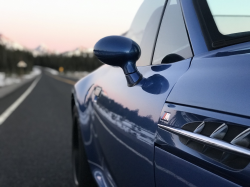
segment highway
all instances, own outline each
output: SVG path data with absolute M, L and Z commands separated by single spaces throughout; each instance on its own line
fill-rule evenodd
M 72 186 L 73 182 L 71 159 L 71 121 L 70 98 L 71 90 L 76 80 L 71 79 L 50 74 L 43 71 L 41 75 L 31 82 L 26 84 L 20 88 L 0 100 L 0 122 L 2 120 L 0 127 L 0 187 L 44 187 L 42 186 L 61 187 Z

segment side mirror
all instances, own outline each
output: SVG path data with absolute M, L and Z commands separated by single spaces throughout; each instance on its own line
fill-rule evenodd
M 102 62 L 109 65 L 113 66 L 117 66 L 122 68 L 126 77 L 127 83 L 129 87 L 135 86 L 137 84 L 141 81 L 143 77 L 142 76 L 135 65 L 141 54 L 141 50 L 138 44 L 132 40 L 128 38 L 120 36 L 110 36 L 103 38 L 96 43 L 94 47 L 94 53 L 97 58 Z

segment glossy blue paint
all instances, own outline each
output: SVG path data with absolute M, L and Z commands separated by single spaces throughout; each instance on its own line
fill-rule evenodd
M 142 75 L 138 72 L 136 65 L 135 65 L 141 54 L 141 50 L 138 44 L 132 40 L 128 38 L 120 36 L 109 36 L 104 38 L 103 38 L 97 42 L 94 48 L 94 53 L 97 58 L 104 63 L 109 65 L 121 67 L 123 70 L 126 76 L 127 84 L 129 87 L 135 86 L 142 79 Z
M 190 38 L 190 42 L 191 42 L 194 55 L 197 55 L 202 54 L 208 52 L 208 49 L 205 41 L 204 36 L 202 32 L 201 26 L 199 22 L 193 2 L 193 0 L 181 0 L 182 10 L 183 10 L 183 14 L 187 29 Z
M 97 58 L 104 63 L 112 66 L 116 66 L 121 67 L 124 71 L 125 75 L 133 73 L 136 71 L 135 63 L 139 58 L 141 54 L 141 50 L 138 44 L 132 40 L 128 38 L 121 36 L 108 36 L 101 39 L 95 44 L 94 49 L 94 53 Z
M 250 101 L 249 97 L 250 93 L 250 75 L 249 73 L 250 65 L 249 61 L 250 55 L 247 50 L 250 46 L 250 42 L 220 49 L 210 52 L 205 55 L 194 57 L 189 71 L 183 76 L 181 78 L 175 86 L 167 100 L 168 102 L 179 103 L 185 105 L 193 106 L 213 110 L 234 114 L 250 117 Z
M 126 78 L 128 87 L 132 87 L 136 85 L 141 81 L 143 77 L 138 70 L 136 72 L 126 75 Z
M 168 152 L 156 147 L 155 150 L 155 163 L 156 185 L 157 187 L 170 186 L 187 186 L 191 187 L 198 186 L 208 187 L 215 186 L 225 186 L 229 187 L 236 186 L 240 186 L 233 183 L 223 178 L 195 165 Z
M 213 120 L 215 120 L 226 121 L 226 122 L 239 124 L 250 127 L 250 119 L 248 118 L 240 117 L 236 115 L 232 115 L 224 113 L 220 113 L 216 111 L 207 110 L 198 108 L 190 107 L 179 105 L 177 105 L 166 103 L 163 108 L 161 113 L 161 117 L 167 111 L 171 113 L 170 121 L 168 122 L 159 120 L 159 124 L 166 125 L 173 127 L 180 128 L 186 123 L 189 123 L 195 121 Z
M 106 37 L 95 45 L 95 54 L 105 63 L 123 68 L 117 68 L 105 65 L 78 82 L 75 86 L 73 91 L 75 103 L 78 110 L 80 127 L 90 167 L 93 175 L 99 186 L 156 186 L 207 186 L 233 186 L 238 185 L 249 186 L 250 165 L 240 170 L 233 169 L 210 157 L 187 146 L 180 140 L 180 136 L 157 127 L 158 124 L 181 128 L 184 124 L 197 121 L 204 121 L 223 122 L 240 126 L 250 127 L 250 112 L 249 105 L 250 85 L 249 62 L 250 57 L 249 52 L 250 42 L 227 47 L 211 51 L 207 48 L 200 24 L 196 14 L 192 0 L 181 0 L 183 14 L 194 53 L 194 60 L 189 59 L 170 64 L 140 67 L 135 68 L 135 61 L 139 58 L 140 50 L 139 46 L 131 40 L 120 36 Z M 158 119 L 166 112 L 171 113 L 170 121 L 166 122 Z M 126 82 L 133 82 L 137 84 L 128 84 L 134 87 L 127 87 Z M 101 94 L 97 94 L 99 89 Z
M 98 172 L 102 174 L 106 183 L 114 183 L 118 186 L 154 186 L 154 168 L 153 164 L 154 152 L 154 139 L 160 112 L 167 97 L 173 87 L 177 81 L 189 68 L 191 59 L 187 59 L 182 61 L 167 65 L 139 67 L 138 69 L 142 74 L 144 78 L 139 84 L 133 87 L 127 87 L 125 78 L 122 69 L 109 66 L 104 66 L 100 68 L 94 73 L 81 80 L 75 85 L 76 101 L 78 103 L 79 115 L 79 119 L 88 158 L 91 166 L 98 165 Z M 94 95 L 96 86 L 102 89 L 101 95 L 97 97 Z
M 157 130 L 156 143 L 163 151 L 159 152 L 160 156 L 156 153 L 156 157 L 159 156 L 158 162 L 161 162 L 162 168 L 167 169 L 168 166 L 169 168 L 169 164 L 167 164 L 169 153 L 180 158 L 175 161 L 180 163 L 179 159 L 183 159 L 188 162 L 192 163 L 193 165 L 189 165 L 189 170 L 193 170 L 194 168 L 198 167 L 213 173 L 227 180 L 239 185 L 243 186 L 247 186 L 250 181 L 249 177 L 250 171 L 250 165 L 241 170 L 237 170 L 230 168 L 211 158 L 186 146 L 186 145 L 182 143 L 179 136 L 162 129 L 158 128 Z M 169 112 L 171 116 L 168 122 L 159 119 L 159 124 L 173 127 L 180 128 L 188 123 L 199 121 L 214 122 L 227 123 L 225 124 L 245 125 L 246 127 L 250 127 L 250 119 L 211 111 L 177 105 L 166 103 L 162 110 L 161 117 L 165 112 Z M 189 175 L 191 179 L 187 178 L 183 178 L 187 181 L 191 182 L 193 175 Z M 179 169 L 179 174 L 183 177 L 182 169 Z M 164 181 L 164 178 L 158 180 L 165 182 Z M 172 172 L 175 170 L 168 168 Z M 176 178 L 176 182 L 181 178 Z M 177 166 L 175 168 L 183 168 Z M 196 182 L 202 182 L 201 180 Z M 171 163 L 175 163 L 174 161 Z M 185 161 L 183 164 L 185 165 Z M 178 176 L 178 174 L 175 175 Z M 206 183 L 203 184 L 206 185 Z
M 159 74 L 153 74 L 155 75 L 143 79 L 138 86 L 141 86 L 142 89 L 147 92 L 153 94 L 161 94 L 166 92 L 169 88 L 169 83 L 167 79 L 161 75 Z

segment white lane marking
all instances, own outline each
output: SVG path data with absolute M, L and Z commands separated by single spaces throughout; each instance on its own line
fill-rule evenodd
M 32 91 L 35 87 L 41 78 L 41 76 L 37 78 L 24 93 L 10 106 L 0 115 L 0 125 L 4 124 L 3 123 L 12 113 L 25 99 Z

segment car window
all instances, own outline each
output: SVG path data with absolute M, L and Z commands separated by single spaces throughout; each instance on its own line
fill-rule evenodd
M 144 0 L 137 13 L 133 21 L 129 30 L 125 35 L 127 37 L 135 41 L 136 43 L 140 45 L 141 49 L 141 55 L 140 59 L 136 62 L 137 66 L 143 66 L 150 65 L 151 63 L 152 55 L 156 38 L 159 26 L 163 11 L 165 3 L 165 0 Z
M 179 0 L 169 0 L 165 11 L 163 17 L 155 49 L 153 60 L 153 64 L 170 63 L 185 59 L 190 58 L 193 56 L 186 29 Z
M 249 8 L 250 4 L 249 0 L 205 0 L 193 0 L 195 6 L 196 12 L 203 30 L 203 34 L 206 40 L 207 45 L 210 51 L 219 48 L 236 44 L 250 41 L 250 17 Z
M 248 32 L 249 35 L 250 29 L 250 11 L 249 13 L 250 1 L 248 0 L 240 0 L 242 1 L 236 0 L 220 0 L 222 1 L 214 0 L 207 0 L 208 5 L 212 15 L 218 28 L 219 32 L 224 35 L 228 35 L 232 34 Z M 226 8 L 221 8 L 221 7 L 225 7 Z

